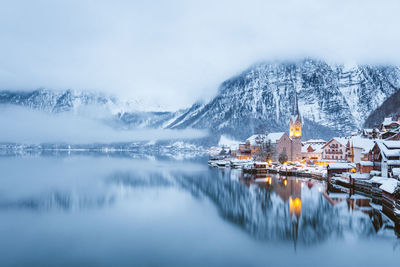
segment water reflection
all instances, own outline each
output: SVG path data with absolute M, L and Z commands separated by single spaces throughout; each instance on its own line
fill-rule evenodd
M 68 211 L 85 209 L 92 208 L 98 208 L 103 207 L 107 205 L 112 205 L 115 201 L 115 196 L 106 196 L 108 195 L 100 196 L 95 198 L 91 198 L 84 195 L 77 195 L 73 193 L 69 192 L 51 192 L 47 193 L 44 193 L 37 196 L 33 196 L 15 200 L 0 200 L 0 210 L 8 210 L 12 209 L 19 210 L 28 210 L 44 212 L 54 210 L 59 210 Z
M 121 202 L 135 194 L 135 190 L 142 188 L 164 188 L 171 187 L 188 192 L 196 199 L 208 201 L 212 203 L 222 218 L 234 224 L 257 240 L 292 242 L 296 249 L 299 244 L 308 246 L 317 244 L 332 238 L 344 238 L 347 234 L 360 238 L 370 237 L 387 228 L 394 228 L 393 223 L 374 207 L 369 199 L 358 196 L 353 196 L 327 191 L 325 183 L 314 180 L 291 177 L 269 176 L 247 176 L 236 170 L 199 168 L 195 166 L 182 164 L 177 168 L 171 168 L 169 164 L 158 166 L 153 163 L 145 167 L 136 165 L 132 168 L 127 168 L 125 164 L 111 167 L 92 166 L 88 168 L 101 168 L 96 175 L 96 183 L 89 181 L 89 187 L 96 187 L 91 190 L 82 190 L 49 187 L 43 190 L 36 190 L 20 196 L 2 196 L 0 190 L 0 212 L 6 210 L 27 210 L 45 212 L 49 212 L 53 210 L 72 211 L 90 209 L 99 209 Z

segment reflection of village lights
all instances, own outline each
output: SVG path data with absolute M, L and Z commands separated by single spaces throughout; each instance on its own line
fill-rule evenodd
M 287 180 L 284 180 L 284 185 L 287 186 Z
M 271 186 L 272 182 L 272 177 L 266 177 L 265 179 L 264 177 L 264 182 L 270 184 Z
M 295 217 L 300 217 L 301 213 L 301 200 L 299 198 L 295 198 L 294 201 L 291 196 L 289 199 L 289 211 L 291 215 L 295 214 L 297 216 Z

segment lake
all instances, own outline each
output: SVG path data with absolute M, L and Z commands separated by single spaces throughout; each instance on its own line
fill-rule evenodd
M 218 169 L 207 167 L 207 159 L 175 160 L 99 155 L 0 157 L 0 266 L 206 266 L 400 266 L 400 228 L 379 211 L 379 207 L 366 198 L 356 194 L 351 196 L 343 194 L 328 192 L 324 183 L 316 180 L 273 176 L 247 178 L 238 170 Z

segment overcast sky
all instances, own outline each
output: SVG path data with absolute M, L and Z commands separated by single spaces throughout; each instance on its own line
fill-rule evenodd
M 59 89 L 66 88 L 100 90 L 121 96 L 149 99 L 172 108 L 186 107 L 198 99 L 212 97 L 221 82 L 259 60 L 294 59 L 309 56 L 340 62 L 367 62 L 400 64 L 400 1 L 336 0 L 279 0 L 275 1 L 259 0 L 236 1 L 232 0 L 167 1 L 67 0 L 34 1 L 2 0 L 0 4 L 0 89 L 32 89 L 40 87 Z

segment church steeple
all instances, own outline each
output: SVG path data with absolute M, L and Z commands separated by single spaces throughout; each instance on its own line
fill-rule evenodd
M 296 108 L 295 112 L 295 116 L 297 116 L 297 119 L 300 120 L 301 120 L 300 117 L 299 107 L 298 102 L 298 98 L 297 93 L 296 91 L 295 98 L 295 110 Z
M 302 124 L 299 109 L 297 93 L 295 95 L 295 100 L 294 111 L 289 123 L 290 131 L 290 137 L 293 138 L 301 138 L 301 130 Z

